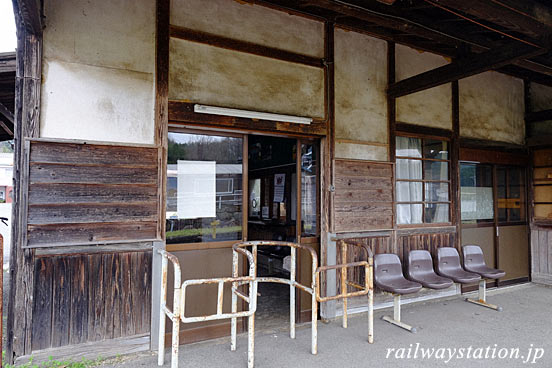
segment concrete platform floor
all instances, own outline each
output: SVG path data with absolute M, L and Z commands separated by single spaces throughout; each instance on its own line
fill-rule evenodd
M 384 314 L 391 314 L 392 310 L 380 310 L 375 312 L 375 344 L 367 344 L 367 324 L 366 313 L 350 317 L 348 330 L 341 328 L 341 320 L 335 320 L 328 324 L 319 323 L 319 353 L 315 356 L 310 354 L 310 324 L 300 326 L 295 341 L 289 338 L 287 331 L 267 334 L 257 333 L 255 347 L 255 366 L 259 368 L 280 367 L 326 367 L 330 368 L 355 367 L 518 367 L 526 366 L 552 367 L 552 288 L 529 284 L 488 291 L 488 301 L 503 306 L 504 312 L 498 312 L 463 301 L 465 296 L 410 305 L 403 307 L 403 321 L 418 327 L 418 333 L 412 334 L 380 319 Z M 180 367 L 247 367 L 247 343 L 245 334 L 238 339 L 238 350 L 232 353 L 229 348 L 229 338 L 183 346 L 180 347 Z M 143 354 L 105 363 L 109 367 L 156 367 L 156 355 Z M 435 349 L 432 357 L 422 357 L 421 349 Z M 519 349 L 519 359 L 511 358 L 511 348 Z M 170 357 L 167 352 L 164 367 L 170 367 Z M 509 357 L 500 359 L 506 352 Z M 462 348 L 463 358 L 459 357 Z

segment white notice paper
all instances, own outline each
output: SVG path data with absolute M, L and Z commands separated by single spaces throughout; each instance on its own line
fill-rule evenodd
M 285 181 L 285 174 L 275 174 L 274 179 L 274 198 L 273 202 L 282 202 L 284 201 Z
M 216 217 L 216 161 L 195 161 L 177 160 L 177 215 L 179 219 L 187 219 Z

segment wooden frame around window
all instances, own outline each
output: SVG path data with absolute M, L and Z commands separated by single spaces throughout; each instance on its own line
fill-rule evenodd
M 316 243 L 320 241 L 321 212 L 320 214 L 321 204 L 320 186 L 321 180 L 321 161 L 319 139 L 308 137 L 298 137 L 281 134 L 269 134 L 272 136 L 291 138 L 296 138 L 297 150 L 296 160 L 297 174 L 297 209 L 296 228 L 297 238 L 301 243 L 308 244 Z M 242 139 L 243 171 L 242 178 L 242 207 L 242 236 L 239 240 L 187 243 L 181 243 L 167 244 L 167 250 L 172 252 L 181 251 L 207 249 L 230 248 L 234 243 L 247 240 L 248 232 L 248 194 L 247 196 L 249 182 L 248 167 L 248 132 L 231 132 L 212 129 L 193 129 L 186 127 L 181 127 L 169 126 L 169 133 L 193 134 L 239 138 Z M 317 158 L 317 182 L 316 186 L 317 190 L 316 196 L 317 206 L 317 230 L 316 235 L 304 236 L 301 233 L 301 216 L 302 212 L 301 197 L 301 157 L 300 150 L 302 144 L 311 144 L 315 146 Z
M 247 177 L 248 165 L 247 159 L 248 151 L 248 135 L 238 133 L 222 131 L 195 129 L 169 127 L 169 133 L 195 134 L 224 137 L 241 138 L 242 140 L 242 224 L 242 234 L 241 239 L 226 241 L 203 242 L 189 243 L 178 243 L 166 244 L 167 250 L 171 252 L 206 249 L 231 248 L 234 243 L 247 240 L 247 211 L 248 201 L 247 195 L 243 195 L 243 194 L 247 189 L 247 185 L 248 175 Z
M 453 203 L 452 198 L 453 192 L 452 187 L 451 172 L 452 168 L 451 163 L 451 140 L 447 137 L 428 135 L 407 133 L 401 132 L 396 132 L 394 139 L 402 137 L 419 139 L 421 142 L 421 157 L 401 156 L 397 154 L 397 149 L 395 143 L 395 162 L 402 159 L 407 160 L 417 160 L 422 162 L 422 179 L 399 179 L 395 172 L 394 184 L 396 192 L 397 182 L 412 182 L 421 183 L 422 187 L 422 201 L 398 201 L 396 194 L 394 202 L 395 212 L 398 205 L 407 204 L 420 204 L 422 207 L 422 223 L 402 224 L 398 222 L 398 215 L 395 219 L 396 225 L 399 228 L 421 227 L 428 226 L 444 226 L 451 225 Z M 447 159 L 428 158 L 424 157 L 424 142 L 428 140 L 447 142 Z M 444 204 L 448 205 L 448 222 L 426 222 L 426 204 Z M 447 163 L 448 180 L 443 180 L 427 179 L 425 171 L 426 166 L 426 162 L 442 162 Z M 440 183 L 447 184 L 448 188 L 448 201 L 433 201 L 427 200 L 427 196 L 426 183 Z

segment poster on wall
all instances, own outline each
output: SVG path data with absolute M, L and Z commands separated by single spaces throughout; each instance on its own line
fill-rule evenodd
M 177 160 L 177 215 L 179 219 L 190 219 L 216 217 L 216 161 L 195 161 Z
M 285 174 L 275 174 L 274 179 L 274 197 L 273 202 L 283 202 L 284 200 L 285 184 Z

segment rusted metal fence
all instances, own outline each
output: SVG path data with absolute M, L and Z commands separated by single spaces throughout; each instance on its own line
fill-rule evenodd
M 318 310 L 318 302 L 343 299 L 343 327 L 347 329 L 347 299 L 368 294 L 368 342 L 373 344 L 373 256 L 371 250 L 356 242 L 340 240 L 336 243 L 341 251 L 341 261 L 346 261 L 348 246 L 356 246 L 364 250 L 366 260 L 319 267 L 317 254 L 311 247 L 295 243 L 276 241 L 252 241 L 233 244 L 233 258 L 232 277 L 188 280 L 181 283 L 181 273 L 178 259 L 173 255 L 163 250 L 158 250 L 162 258 L 162 280 L 161 291 L 158 365 L 164 364 L 165 316 L 173 322 L 171 368 L 178 368 L 179 323 L 189 323 L 225 319 L 231 319 L 231 351 L 236 350 L 237 338 L 237 318 L 248 317 L 248 367 L 253 368 L 254 364 L 255 313 L 257 306 L 257 290 L 259 282 L 287 284 L 290 288 L 290 338 L 295 339 L 296 288 L 311 294 L 311 354 L 317 354 L 317 346 L 318 332 L 317 328 Z M 266 277 L 257 277 L 257 258 L 258 248 L 264 246 L 289 247 L 291 255 L 290 270 L 290 278 Z M 218 284 L 217 310 L 216 314 L 193 317 L 185 317 L 186 290 L 188 286 L 214 284 Z M 341 293 L 333 296 L 322 296 L 320 289 L 320 274 L 334 270 L 341 270 Z M 297 250 L 305 250 L 309 252 L 312 264 L 311 286 L 304 285 L 296 281 Z M 167 291 L 168 263 L 169 259 L 174 267 L 174 298 L 172 311 L 166 306 Z M 230 313 L 223 313 L 223 292 L 225 283 L 231 283 L 232 297 L 232 308 Z M 364 269 L 364 285 L 348 279 L 348 270 L 357 268 Z M 249 265 L 249 276 L 239 276 L 239 258 L 240 254 L 247 258 Z M 238 312 L 238 297 L 250 305 L 247 311 Z M 239 288 L 248 285 L 248 293 Z M 356 291 L 348 292 L 348 287 L 356 288 Z
M 259 246 L 271 246 L 290 247 L 291 256 L 290 269 L 290 278 L 264 277 L 255 277 L 256 282 L 288 284 L 290 288 L 290 338 L 295 339 L 295 308 L 296 310 L 295 289 L 297 288 L 311 294 L 311 311 L 312 315 L 311 322 L 311 354 L 317 354 L 317 326 L 318 308 L 316 296 L 316 272 L 318 264 L 318 258 L 316 253 L 312 248 L 308 246 L 290 242 L 276 241 L 252 241 L 239 243 L 234 245 L 235 249 L 251 247 L 255 265 L 257 261 L 257 254 Z M 310 287 L 301 284 L 296 281 L 296 271 L 297 251 L 302 249 L 307 251 L 311 254 L 312 268 L 312 274 Z M 235 343 L 236 335 L 237 331 L 235 318 L 233 317 L 231 333 L 233 344 Z M 234 262 L 233 275 L 235 278 L 239 272 L 237 266 Z M 233 298 L 232 311 L 236 310 L 237 306 L 237 300 Z
M 336 244 L 341 253 L 341 259 L 344 263 L 347 259 L 348 245 L 357 247 L 364 251 L 365 261 L 359 261 L 319 267 L 316 272 L 317 285 L 320 285 L 320 277 L 321 273 L 333 270 L 340 270 L 341 276 L 341 293 L 334 296 L 328 296 L 322 297 L 320 288 L 317 288 L 316 295 L 318 302 L 324 302 L 342 299 L 343 313 L 342 323 L 343 328 L 347 328 L 348 321 L 347 300 L 353 297 L 368 295 L 368 342 L 373 344 L 373 297 L 374 293 L 373 280 L 373 255 L 371 250 L 360 243 L 354 242 L 349 240 L 339 239 Z M 358 267 L 364 269 L 364 286 L 356 282 L 348 280 L 348 269 L 353 269 Z M 349 285 L 359 291 L 348 292 Z
M 172 322 L 172 339 L 171 368 L 178 368 L 179 332 L 180 322 L 187 323 L 226 319 L 233 319 L 243 317 L 249 317 L 248 338 L 248 367 L 253 368 L 254 364 L 254 315 L 257 305 L 257 283 L 255 278 L 256 270 L 256 264 L 252 255 L 249 251 L 233 246 L 234 255 L 233 260 L 236 269 L 238 264 L 238 252 L 248 258 L 249 266 L 249 276 L 187 280 L 181 284 L 181 272 L 178 258 L 163 250 L 157 250 L 162 257 L 162 278 L 161 293 L 158 362 L 160 366 L 164 364 L 165 326 L 167 316 Z M 185 317 L 186 291 L 190 285 L 218 284 L 217 310 L 216 314 L 193 317 Z M 233 308 L 231 313 L 223 313 L 223 291 L 225 283 L 232 283 L 233 286 L 239 283 L 247 283 L 249 287 L 249 296 L 239 295 L 250 305 L 248 310 L 240 312 Z M 166 305 L 167 289 L 168 266 L 169 259 L 174 267 L 174 295 L 172 312 Z M 234 299 L 237 290 L 232 287 L 232 298 Z M 232 340 L 232 350 L 235 350 L 235 340 Z

